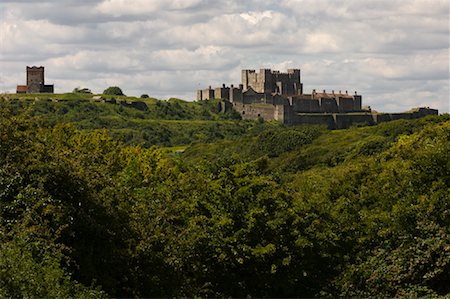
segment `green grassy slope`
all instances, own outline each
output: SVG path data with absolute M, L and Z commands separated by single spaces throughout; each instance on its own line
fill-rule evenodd
M 128 144 L 141 144 L 147 147 L 154 145 L 161 146 L 171 146 L 184 145 L 199 142 L 210 142 L 243 134 L 246 130 L 255 124 L 250 121 L 239 121 L 239 116 L 233 113 L 220 113 L 218 109 L 218 101 L 187 102 L 176 99 L 170 99 L 166 101 L 161 101 L 154 99 L 140 99 L 132 97 L 115 97 L 117 104 L 93 102 L 93 94 L 69 93 L 67 94 L 31 94 L 3 95 L 0 99 L 0 105 L 7 108 L 16 113 L 23 112 L 31 116 L 39 118 L 44 122 L 50 125 L 61 123 L 72 123 L 78 128 L 86 130 L 106 129 L 118 139 Z M 120 101 L 134 102 L 139 100 L 147 104 L 147 110 L 141 110 L 121 105 Z M 114 97 L 101 95 L 106 99 L 110 99 Z
M 265 156 L 270 157 L 270 166 L 272 170 L 286 173 L 290 173 L 309 169 L 316 166 L 335 166 L 345 161 L 372 155 L 379 153 L 387 149 L 402 135 L 408 135 L 421 130 L 427 125 L 449 119 L 448 115 L 442 116 L 432 116 L 415 120 L 401 120 L 384 123 L 376 126 L 354 127 L 343 130 L 328 130 L 323 126 L 308 125 L 289 127 L 270 125 L 255 126 L 253 130 L 235 140 L 224 140 L 209 144 L 197 144 L 188 148 L 184 154 L 185 159 L 194 163 L 198 163 L 202 160 L 211 160 L 234 155 L 245 161 L 250 161 Z

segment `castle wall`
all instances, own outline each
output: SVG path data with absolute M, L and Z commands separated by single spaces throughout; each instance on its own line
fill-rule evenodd
M 360 95 L 356 95 L 356 93 L 353 97 L 354 103 L 354 111 L 361 111 L 362 109 L 362 96 Z
M 274 119 L 284 124 L 288 124 L 290 125 L 294 123 L 295 118 L 295 114 L 292 109 L 292 107 L 287 105 L 275 105 Z
M 236 88 L 232 86 L 231 85 L 230 92 L 230 102 L 243 102 L 242 86 L 238 87 L 240 88 Z
M 259 104 L 247 105 L 239 103 L 235 103 L 234 106 L 235 110 L 240 113 L 241 117 L 244 119 L 257 119 L 260 117 L 264 119 L 265 120 L 275 120 L 275 114 L 277 105 L 276 107 L 275 105 Z M 277 114 L 278 116 L 278 111 Z
M 199 101 L 203 100 L 203 94 L 202 96 L 203 90 L 197 90 L 196 93 L 196 100 Z
M 335 123 L 335 129 L 342 129 L 350 127 L 352 125 L 357 123 L 374 124 L 373 116 L 369 113 L 366 114 L 333 114 L 333 118 Z
M 354 111 L 354 101 L 352 97 L 342 97 L 338 96 L 337 99 L 338 111 L 341 113 L 346 112 L 350 112 Z
M 277 94 L 271 95 L 273 94 L 266 94 L 265 93 L 263 102 L 267 104 L 280 105 L 285 105 L 289 106 L 290 104 L 289 99 L 286 97 Z
M 335 124 L 333 116 L 330 114 L 310 114 L 300 113 L 294 115 L 291 120 L 291 124 L 295 125 L 306 124 L 312 124 L 323 125 L 323 124 L 327 125 L 328 129 L 335 129 Z
M 412 119 L 416 118 L 414 114 L 412 113 L 389 113 L 391 120 L 406 119 Z
M 251 89 L 249 89 L 249 90 L 243 93 L 242 103 L 247 104 L 261 103 L 264 102 L 265 96 L 263 93 L 257 93 L 255 92 Z
M 229 101 L 230 95 L 230 89 L 229 87 L 225 87 L 225 84 L 223 84 L 223 86 L 214 89 L 214 98 L 219 99 L 228 99 Z
M 390 121 L 392 120 L 390 115 L 388 114 L 374 114 L 376 113 L 372 114 L 373 121 L 376 123 L 380 123 Z
M 339 112 L 339 111 L 336 100 L 333 98 L 325 98 L 323 97 L 319 99 L 319 100 L 321 111 L 321 112 L 328 113 L 335 113 Z
M 316 113 L 321 112 L 319 101 L 310 97 L 308 98 L 307 98 L 303 96 L 301 98 L 299 97 L 292 97 L 292 105 L 293 109 L 295 112 L 304 113 Z
M 258 104 L 253 104 L 247 105 L 239 103 L 234 103 L 233 108 L 240 114 L 243 119 L 256 119 L 261 118 L 266 121 L 275 120 L 285 124 L 292 124 L 295 116 L 290 106 L 282 105 Z
M 410 112 L 398 113 L 387 113 L 373 114 L 372 116 L 375 123 L 387 122 L 388 121 L 403 119 L 414 119 L 423 117 L 429 115 L 438 115 L 438 110 L 434 109 L 420 107 Z
M 214 90 L 209 87 L 208 89 L 200 90 L 197 91 L 197 100 L 205 100 L 214 99 L 215 93 L 214 95 Z
M 418 117 L 421 117 L 429 115 L 438 115 L 438 111 L 437 109 L 433 109 L 426 107 L 428 108 L 420 107 L 422 108 L 418 108 L 418 111 L 414 114 L 417 114 Z
M 230 101 L 224 100 L 218 103 L 219 107 L 218 107 L 220 112 L 225 113 L 231 111 L 233 109 L 233 105 Z
M 275 92 L 275 85 L 274 78 L 270 69 L 260 69 L 260 72 L 258 77 L 257 78 L 259 82 L 256 82 L 258 88 L 257 92 L 267 93 L 269 94 L 273 92 Z
M 326 124 L 329 129 L 340 129 L 347 128 L 356 123 L 361 123 L 374 124 L 374 121 L 370 113 L 364 114 L 334 114 L 336 113 L 328 114 L 318 114 L 302 113 L 294 114 L 291 120 L 291 124 L 296 124 L 294 125 L 303 124 Z

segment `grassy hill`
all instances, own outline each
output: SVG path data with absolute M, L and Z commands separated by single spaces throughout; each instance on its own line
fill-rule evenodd
M 176 146 L 199 142 L 208 142 L 240 135 L 253 126 L 255 122 L 243 121 L 237 121 L 241 118 L 235 113 L 220 113 L 218 107 L 219 101 L 188 102 L 177 99 L 171 99 L 164 101 L 153 99 L 142 99 L 133 97 L 102 95 L 97 96 L 81 93 L 69 93 L 65 94 L 24 94 L 2 95 L 0 99 L 0 105 L 8 109 L 13 113 L 23 112 L 37 118 L 50 125 L 61 123 L 73 123 L 77 128 L 85 130 L 106 129 L 116 138 L 128 144 L 141 144 L 147 148 L 153 145 L 162 146 Z M 146 110 L 141 110 L 121 104 L 121 100 L 126 103 L 141 102 L 145 103 Z M 115 99 L 116 103 L 108 103 L 111 99 Z
M 270 166 L 272 170 L 284 172 L 298 172 L 319 165 L 333 167 L 345 161 L 366 156 L 370 157 L 387 149 L 401 136 L 408 135 L 421 130 L 428 125 L 448 119 L 448 115 L 442 116 L 432 116 L 415 120 L 399 120 L 380 124 L 376 126 L 354 127 L 343 130 L 327 130 L 325 126 L 307 125 L 288 127 L 267 124 L 260 126 L 256 125 L 251 132 L 241 136 L 236 140 L 226 140 L 205 144 L 199 143 L 188 148 L 184 154 L 187 160 L 191 160 L 198 164 L 202 159 L 213 160 L 225 156 L 237 155 L 246 162 L 265 156 L 270 157 Z

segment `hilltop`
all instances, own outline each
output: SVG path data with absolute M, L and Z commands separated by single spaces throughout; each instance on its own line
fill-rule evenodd
M 2 95 L 0 105 L 14 111 L 22 111 L 28 115 L 39 118 L 48 124 L 67 123 L 73 123 L 77 128 L 85 130 L 107 129 L 111 135 L 127 144 L 141 144 L 147 148 L 153 145 L 162 146 L 173 146 L 189 144 L 193 142 L 208 142 L 240 134 L 254 122 L 235 122 L 241 118 L 234 112 L 220 113 L 219 100 L 211 100 L 199 102 L 189 102 L 178 99 L 159 100 L 152 98 L 142 98 L 122 96 L 84 94 L 85 93 L 67 93 L 65 94 L 22 94 Z

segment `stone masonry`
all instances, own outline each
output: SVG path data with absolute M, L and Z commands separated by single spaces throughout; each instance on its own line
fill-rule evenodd
M 26 77 L 27 85 L 17 85 L 16 93 L 54 93 L 54 85 L 46 85 L 44 79 L 44 67 L 42 66 L 38 67 L 34 66 L 30 67 L 26 66 Z
M 385 114 L 374 113 L 369 109 L 362 109 L 362 96 L 355 92 L 351 94 L 346 91 L 334 91 L 328 92 L 324 89 L 320 92 L 314 90 L 309 94 L 304 94 L 300 73 L 300 69 L 289 69 L 286 74 L 268 69 L 260 69 L 258 73 L 254 70 L 242 70 L 242 83 L 236 87 L 232 85 L 228 86 L 224 84 L 220 87 L 197 90 L 197 100 L 222 99 L 223 103 L 220 107 L 232 107 L 245 119 L 253 119 L 262 118 L 266 120 L 276 120 L 286 124 L 326 124 L 330 128 L 343 128 L 348 127 L 354 123 L 365 123 L 372 124 L 402 118 L 416 118 L 431 114 L 438 114 L 437 110 L 426 108 L 420 108 L 407 113 Z
M 242 83 L 238 87 L 222 85 L 222 87 L 212 88 L 197 91 L 197 100 L 205 100 L 214 98 L 227 100 L 237 105 L 242 104 L 247 105 L 254 104 L 289 105 L 294 112 L 305 113 L 328 113 L 357 112 L 361 111 L 361 96 L 355 93 L 355 95 L 349 95 L 347 91 L 343 94 L 341 91 L 328 93 L 324 90 L 321 92 L 314 91 L 310 94 L 303 94 L 303 85 L 301 82 L 300 69 L 289 69 L 287 73 L 282 73 L 278 71 L 272 71 L 269 69 L 261 69 L 258 73 L 254 70 L 242 70 Z

